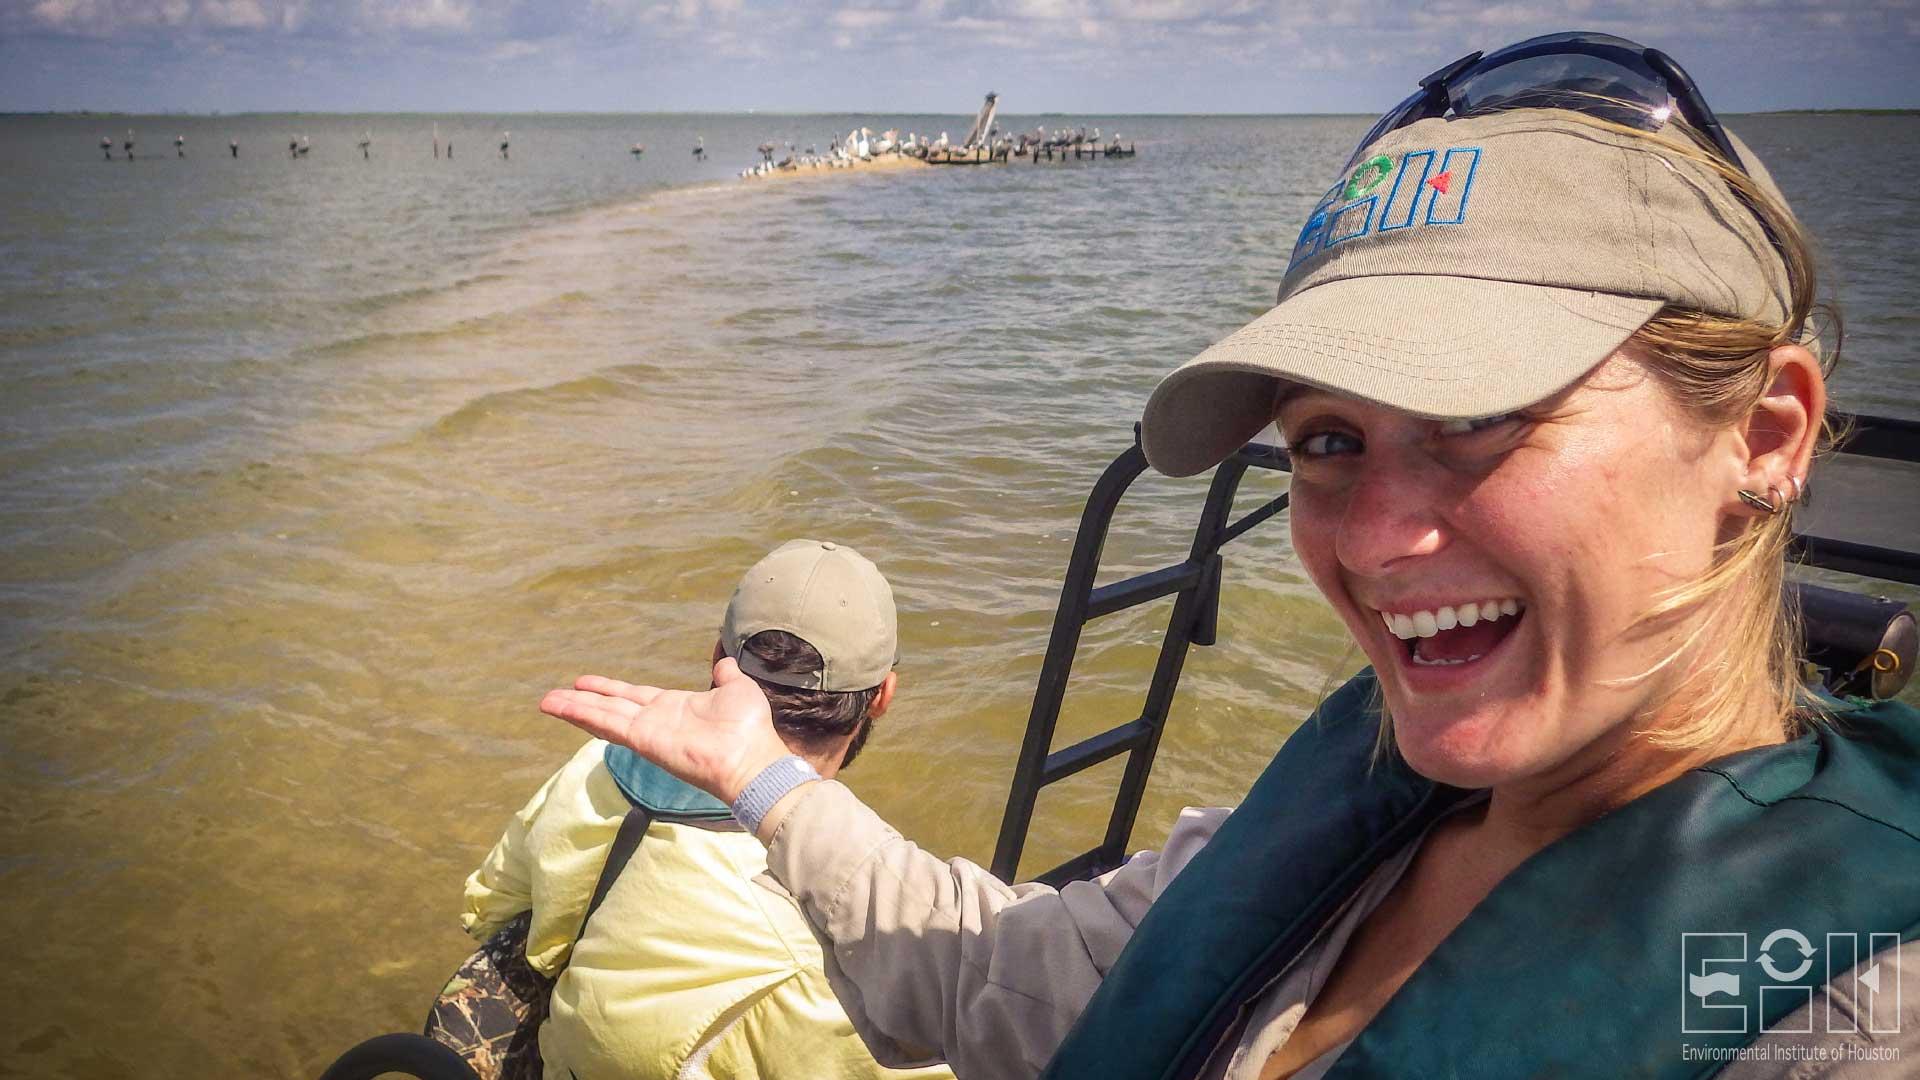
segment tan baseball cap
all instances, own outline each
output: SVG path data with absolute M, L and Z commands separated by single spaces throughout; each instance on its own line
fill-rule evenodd
M 748 674 L 779 685 L 842 692 L 865 690 L 881 684 L 897 662 L 897 617 L 891 588 L 876 566 L 852 548 L 832 542 L 798 539 L 783 544 L 746 571 L 730 600 L 721 630 L 722 649 Z M 771 671 L 741 645 L 764 630 L 782 630 L 805 641 L 821 654 L 824 662 L 819 672 L 797 673 Z
M 1198 473 L 1220 462 L 1271 421 L 1278 392 L 1287 382 L 1310 385 L 1434 419 L 1464 419 L 1502 414 L 1550 397 L 1587 373 L 1669 302 L 1723 315 L 1784 319 L 1791 291 L 1784 265 L 1756 216 L 1711 169 L 1643 137 L 1593 128 L 1555 110 L 1521 109 L 1468 118 L 1423 120 L 1382 136 L 1321 198 L 1298 236 L 1276 307 L 1169 374 L 1153 392 L 1142 418 L 1142 448 L 1153 467 L 1174 477 Z M 1743 143 L 1733 140 L 1746 168 L 1765 191 L 1785 205 L 1771 179 Z

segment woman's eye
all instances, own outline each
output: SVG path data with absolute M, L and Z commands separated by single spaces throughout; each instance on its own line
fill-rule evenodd
M 1450 436 L 1471 434 L 1504 425 L 1519 418 L 1520 413 L 1507 413 L 1492 416 L 1459 420 L 1450 420 L 1442 423 L 1439 430 L 1441 434 Z
M 1295 456 L 1311 458 L 1346 452 L 1351 452 L 1360 446 L 1360 441 L 1353 436 L 1342 432 L 1320 432 L 1308 435 L 1293 443 L 1288 448 L 1290 453 Z

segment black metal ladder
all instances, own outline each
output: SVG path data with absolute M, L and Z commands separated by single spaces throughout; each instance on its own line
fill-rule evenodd
M 1014 880 L 1040 789 L 1124 753 L 1129 757 L 1102 843 L 1033 879 L 1055 885 L 1096 875 L 1121 864 L 1190 644 L 1211 645 L 1215 641 L 1223 560 L 1219 549 L 1284 510 L 1289 497 L 1284 493 L 1228 524 L 1240 483 L 1249 467 L 1287 472 L 1289 463 L 1283 448 L 1255 443 L 1244 446 L 1215 470 L 1186 560 L 1097 588 L 1094 584 L 1108 530 L 1121 497 L 1148 466 L 1135 425 L 1135 442 L 1109 465 L 1095 485 L 1080 521 L 992 863 L 992 872 L 1003 881 Z M 1050 748 L 1082 630 L 1089 621 L 1171 595 L 1176 597 L 1141 715 L 1055 753 Z

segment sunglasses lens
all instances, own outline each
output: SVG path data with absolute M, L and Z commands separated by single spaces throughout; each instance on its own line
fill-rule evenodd
M 1452 114 L 1463 117 L 1521 108 L 1541 108 L 1571 110 L 1645 130 L 1659 130 L 1673 113 L 1675 104 L 1662 79 L 1636 58 L 1610 57 L 1569 52 L 1516 57 L 1502 63 L 1498 53 L 1449 87 Z

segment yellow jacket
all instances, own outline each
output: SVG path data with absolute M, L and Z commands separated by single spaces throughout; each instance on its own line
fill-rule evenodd
M 526 951 L 531 965 L 549 975 L 564 965 L 540 1039 L 548 1080 L 743 1078 L 814 1080 L 877 1077 L 949 1078 L 946 1068 L 897 1071 L 876 1064 L 828 986 L 821 947 L 792 899 L 758 877 L 767 869 L 765 847 L 728 820 L 688 823 L 656 820 L 576 945 L 573 940 L 620 824 L 633 804 L 606 765 L 607 743 L 591 741 L 537 791 L 466 884 L 462 926 L 477 940 L 484 940 L 520 911 L 533 910 Z

